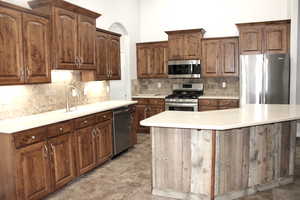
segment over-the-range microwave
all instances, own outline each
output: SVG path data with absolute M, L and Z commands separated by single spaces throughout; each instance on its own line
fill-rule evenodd
M 201 72 L 201 64 L 200 60 L 171 60 L 173 61 L 168 61 L 168 77 L 171 78 L 200 78 Z

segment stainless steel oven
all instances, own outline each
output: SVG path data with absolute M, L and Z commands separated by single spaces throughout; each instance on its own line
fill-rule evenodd
M 174 111 L 188 111 L 197 112 L 198 110 L 198 103 L 193 102 L 187 103 L 189 102 L 182 103 L 184 102 L 177 102 L 179 103 L 173 102 L 166 102 L 165 105 L 165 110 Z
M 201 70 L 201 65 L 200 60 L 176 60 L 172 61 L 168 61 L 168 77 L 171 78 L 200 78 Z

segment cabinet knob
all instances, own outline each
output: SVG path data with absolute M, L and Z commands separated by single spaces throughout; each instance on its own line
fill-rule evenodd
M 36 140 L 36 136 L 35 136 L 30 137 L 34 140 L 35 138 Z
M 86 120 L 82 123 L 87 124 L 89 122 Z
M 103 118 L 106 118 L 106 115 L 104 115 Z
M 60 130 L 58 131 L 63 132 L 63 128 L 62 127 L 58 129 Z

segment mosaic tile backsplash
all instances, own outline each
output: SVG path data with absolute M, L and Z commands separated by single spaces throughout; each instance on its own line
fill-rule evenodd
M 80 72 L 76 71 L 52 71 L 52 83 L 50 84 L 27 85 L 13 86 L 0 86 L 0 120 L 19 117 L 29 115 L 41 113 L 65 108 L 66 102 L 66 88 L 71 85 L 75 86 L 78 90 L 78 94 L 79 98 L 70 96 L 70 101 L 71 105 L 75 106 L 75 104 L 82 105 L 108 100 L 109 100 L 109 83 L 105 81 L 97 82 L 80 82 Z
M 239 78 L 231 77 L 227 78 L 212 78 L 190 79 L 138 79 L 132 81 L 132 95 L 143 94 L 172 94 L 172 85 L 180 83 L 204 83 L 204 95 L 213 96 L 239 96 Z M 222 88 L 222 82 L 226 82 L 226 88 Z M 162 85 L 159 88 L 159 82 Z

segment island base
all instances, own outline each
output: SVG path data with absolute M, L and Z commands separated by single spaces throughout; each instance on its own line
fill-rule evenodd
M 222 131 L 208 130 L 165 128 L 151 127 L 152 151 L 152 194 L 155 195 L 179 199 L 204 200 L 226 200 L 239 198 L 284 185 L 289 184 L 293 182 L 295 155 L 296 121 L 262 125 Z

